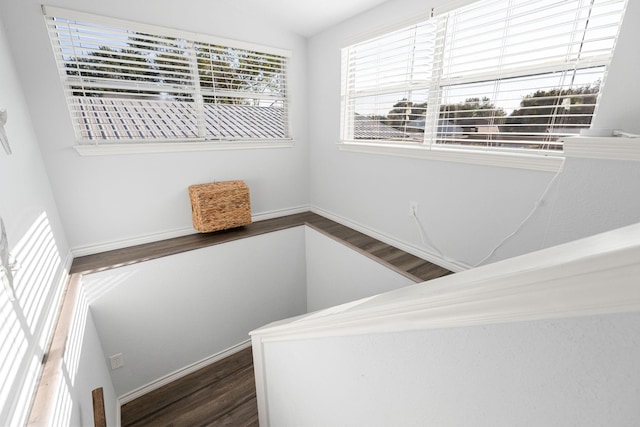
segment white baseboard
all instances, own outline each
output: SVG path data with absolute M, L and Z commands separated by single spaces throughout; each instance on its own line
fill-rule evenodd
M 289 208 L 270 211 L 256 214 L 252 214 L 252 221 L 259 221 L 290 215 L 306 212 L 310 210 L 310 205 L 301 205 L 301 206 Z
M 130 238 L 95 244 L 71 248 L 75 258 L 76 257 L 85 256 L 109 251 L 158 241 L 182 236 L 195 233 L 192 227 L 187 228 L 177 229 L 150 234 L 137 236 Z
M 454 272 L 458 272 L 466 270 L 472 267 L 464 263 L 445 259 L 437 254 L 423 249 L 402 241 L 366 226 L 358 223 L 346 218 L 312 205 L 309 209 L 313 212 L 379 240 L 411 254 Z
M 197 231 L 192 227 L 181 228 L 143 235 L 136 236 L 130 238 L 101 243 L 75 247 L 71 250 L 74 257 L 85 256 L 108 251 L 159 241 L 197 233 Z M 309 210 L 309 205 L 302 206 L 252 214 L 252 221 L 259 221 L 294 214 L 305 212 Z
M 139 388 L 118 397 L 118 407 L 134 400 L 146 394 L 196 371 L 219 361 L 251 346 L 251 340 L 247 339 L 241 343 L 187 366 L 158 379 Z

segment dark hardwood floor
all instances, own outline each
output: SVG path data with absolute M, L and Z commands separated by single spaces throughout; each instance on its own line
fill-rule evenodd
M 280 230 L 305 224 L 306 219 L 315 215 L 311 211 L 267 220 L 255 222 L 246 226 L 240 227 L 234 229 L 208 233 L 197 233 L 194 229 L 194 234 L 123 248 L 75 258 L 70 269 L 71 274 L 79 273 L 84 274 L 105 270 L 176 254 L 209 246 Z
M 86 274 L 136 263 L 249 237 L 298 226 L 306 225 L 338 241 L 418 283 L 446 275 L 452 272 L 353 229 L 311 212 L 305 212 L 257 222 L 239 228 L 210 233 L 198 233 L 96 254 L 75 258 L 71 267 L 71 274 Z
M 306 221 L 306 225 L 340 242 L 362 254 L 378 262 L 418 283 L 451 274 L 449 270 L 427 261 L 346 226 L 316 214 L 312 214 Z
M 178 427 L 215 426 L 226 426 L 241 427 L 258 426 L 258 417 L 251 347 L 250 347 L 155 390 L 121 406 L 121 427 L 164 426 Z

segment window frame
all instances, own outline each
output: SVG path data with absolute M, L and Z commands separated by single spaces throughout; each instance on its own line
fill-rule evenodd
M 74 130 L 75 140 L 74 149 L 81 155 L 128 154 L 156 152 L 281 148 L 293 147 L 291 111 L 290 107 L 291 101 L 289 87 L 291 50 L 283 49 L 204 34 L 175 29 L 55 7 L 43 5 L 42 10 L 52 46 L 72 125 Z M 200 72 L 198 70 L 198 56 L 187 54 L 190 71 L 184 72 L 191 76 L 192 84 L 181 85 L 194 94 L 192 104 L 197 113 L 188 116 L 197 127 L 196 135 L 181 137 L 166 136 L 161 138 L 153 137 L 111 139 L 83 137 L 80 132 L 82 125 L 75 116 L 71 102 L 75 99 L 86 100 L 87 97 L 74 95 L 72 85 L 74 79 L 67 76 L 62 50 L 56 39 L 55 18 L 122 29 L 127 32 L 148 34 L 162 38 L 182 39 L 194 46 L 198 44 L 215 46 L 265 55 L 273 55 L 282 60 L 278 75 L 284 80 L 281 98 L 282 116 L 277 120 L 283 133 L 283 137 L 266 137 L 261 136 L 247 137 L 210 137 L 203 135 L 201 125 L 205 114 L 201 92 L 216 91 L 214 87 L 203 90 Z M 268 124 L 261 127 L 255 127 L 256 133 L 271 129 Z M 224 105 L 214 101 L 212 105 Z M 172 90 L 177 91 L 175 83 Z M 159 118 L 164 113 L 160 111 Z
M 354 133 L 347 135 L 347 129 L 350 118 L 347 103 L 352 102 L 347 95 L 348 69 L 345 54 L 351 47 L 431 19 L 440 15 L 446 16 L 437 22 L 444 22 L 447 16 L 458 9 L 478 2 L 481 0 L 453 0 L 450 4 L 433 8 L 429 14 L 423 14 L 415 17 L 348 40 L 342 45 L 341 82 L 340 137 L 337 147 L 342 151 L 365 153 L 424 159 L 505 167 L 555 172 L 561 168 L 565 154 L 562 150 L 555 151 L 526 148 L 474 146 L 462 145 L 446 145 L 429 138 L 428 125 L 422 142 L 398 142 L 381 139 L 355 139 Z M 440 82 L 444 71 L 438 68 L 436 77 L 432 80 L 430 90 L 436 88 L 439 92 L 444 85 Z M 572 144 L 579 138 L 583 151 L 585 142 L 589 140 L 588 136 L 581 137 L 568 136 L 560 138 L 559 143 L 563 144 L 572 139 Z M 432 114 L 437 108 L 431 108 L 426 114 L 426 122 L 437 120 L 438 113 Z M 434 56 L 443 55 L 444 43 L 440 43 L 437 47 Z M 606 63 L 603 80 L 608 73 L 609 59 Z M 438 94 L 437 98 L 439 107 L 441 98 Z M 474 79 L 467 79 L 472 83 L 478 81 Z M 597 97 L 601 97 L 602 85 Z M 622 21 L 618 27 L 619 36 Z M 584 68 L 593 65 L 593 61 Z M 552 72 L 545 68 L 544 72 Z M 593 116 L 597 114 L 597 106 Z M 351 125 L 351 132 L 355 129 Z M 490 76 L 488 72 L 485 77 Z M 601 62 L 599 57 L 597 62 Z

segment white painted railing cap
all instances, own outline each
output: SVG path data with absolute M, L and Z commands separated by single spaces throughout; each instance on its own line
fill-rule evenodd
M 262 342 L 326 337 L 463 326 L 636 311 L 640 311 L 640 223 L 618 229 L 481 267 L 294 318 L 271 324 L 251 332 L 254 339 Z

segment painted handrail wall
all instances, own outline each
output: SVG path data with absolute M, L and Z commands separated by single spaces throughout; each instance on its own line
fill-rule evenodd
M 467 271 L 297 317 L 270 324 L 251 332 L 261 426 L 269 426 L 269 397 L 266 392 L 266 380 L 269 368 L 263 357 L 264 346 L 270 342 L 432 329 L 550 319 L 640 311 L 640 223 L 619 229 Z

